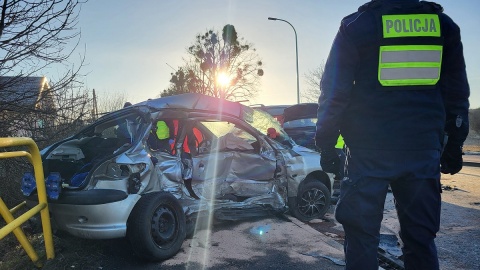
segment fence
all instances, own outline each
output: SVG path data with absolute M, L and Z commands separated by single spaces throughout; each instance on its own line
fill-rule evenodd
M 44 175 L 41 158 L 38 148 L 35 142 L 30 138 L 20 137 L 22 138 L 0 138 L 0 147 L 6 148 L 10 147 L 27 146 L 29 151 L 0 152 L 0 159 L 20 157 L 26 157 L 33 164 L 38 198 L 38 204 L 18 217 L 14 218 L 13 214 L 27 204 L 23 202 L 9 210 L 0 196 L 0 213 L 6 222 L 6 225 L 0 229 L 0 240 L 10 233 L 13 232 L 16 237 L 30 258 L 37 267 L 41 267 L 42 264 L 38 255 L 20 227 L 25 222 L 38 213 L 40 213 L 47 259 L 53 259 L 55 255 L 54 253 L 52 233 L 45 186 Z

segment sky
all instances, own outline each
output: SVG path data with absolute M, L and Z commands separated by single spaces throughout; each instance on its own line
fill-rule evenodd
M 270 105 L 285 104 L 295 104 L 297 100 L 295 35 L 292 27 L 285 22 L 268 20 L 267 17 L 276 17 L 290 22 L 296 30 L 300 87 L 300 96 L 307 89 L 306 74 L 322 65 L 326 61 L 332 43 L 342 18 L 356 11 L 367 0 L 144 0 L 138 1 L 116 0 L 91 0 L 82 6 L 77 27 L 82 31 L 77 54 L 85 54 L 85 64 L 84 70 L 86 87 L 94 89 L 101 95 L 115 95 L 115 93 L 124 93 L 129 101 L 136 103 L 151 98 L 155 98 L 169 86 L 170 73 L 183 64 L 182 58 L 187 57 L 186 48 L 193 44 L 196 35 L 204 32 L 209 29 L 221 30 L 226 23 L 234 25 L 239 36 L 252 43 L 263 63 L 264 75 L 261 79 L 260 93 L 245 105 L 258 104 Z M 439 0 L 446 13 L 460 26 L 471 92 L 470 102 L 472 108 L 480 108 L 480 53 L 476 50 L 480 48 L 479 16 L 480 0 Z M 307 101 L 301 98 L 301 102 Z

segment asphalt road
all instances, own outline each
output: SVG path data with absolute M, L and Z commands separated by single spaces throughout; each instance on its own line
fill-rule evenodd
M 317 231 L 310 226 L 288 216 L 289 220 L 277 217 L 268 217 L 239 222 L 224 222 L 213 225 L 210 230 L 203 229 L 198 231 L 192 239 L 186 239 L 179 253 L 170 259 L 159 263 L 147 263 L 137 261 L 125 240 L 118 240 L 110 245 L 110 249 L 106 254 L 102 269 L 216 269 L 287 269 L 302 270 L 317 269 L 336 270 L 343 269 L 343 247 L 333 239 Z

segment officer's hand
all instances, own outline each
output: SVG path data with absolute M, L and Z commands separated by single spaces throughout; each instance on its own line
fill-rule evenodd
M 463 165 L 462 152 L 462 146 L 460 145 L 451 144 L 447 143 L 446 145 L 443 153 L 440 160 L 441 170 L 442 173 L 446 174 L 450 174 L 452 175 L 457 173 L 461 170 Z
M 324 172 L 333 173 L 336 175 L 339 175 L 340 169 L 340 159 L 334 148 L 330 148 L 332 149 L 322 149 L 321 151 L 321 155 L 320 164 Z

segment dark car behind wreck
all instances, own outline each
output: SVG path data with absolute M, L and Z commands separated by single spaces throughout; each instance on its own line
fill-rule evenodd
M 268 113 L 274 117 L 282 126 L 284 130 L 293 141 L 297 144 L 308 148 L 314 150 L 316 149 L 314 140 L 316 129 L 318 103 L 301 103 L 293 105 L 271 105 L 267 106 L 263 105 L 255 107 Z
M 284 109 L 283 114 L 283 127 L 286 133 L 298 144 L 305 147 L 312 149 L 316 149 L 314 140 L 316 129 L 318 103 L 301 103 L 299 104 L 293 105 Z
M 236 103 L 198 94 L 185 94 L 145 101 L 106 115 L 73 136 L 58 142 L 41 151 L 53 224 L 59 229 L 83 238 L 100 239 L 127 237 L 132 245 L 137 256 L 149 260 L 164 260 L 176 254 L 198 218 L 209 215 L 222 220 L 234 220 L 263 215 L 273 212 L 282 213 L 289 211 L 297 218 L 304 221 L 322 217 L 329 208 L 333 182 L 332 177 L 321 170 L 318 153 L 295 144 L 272 117 L 264 112 Z M 170 124 L 170 146 L 160 150 L 150 144 L 153 129 L 160 120 Z M 22 181 L 22 191 L 31 205 L 35 190 L 32 186 L 33 176 L 27 172 Z M 274 139 L 267 136 L 267 130 L 274 128 L 279 135 Z

